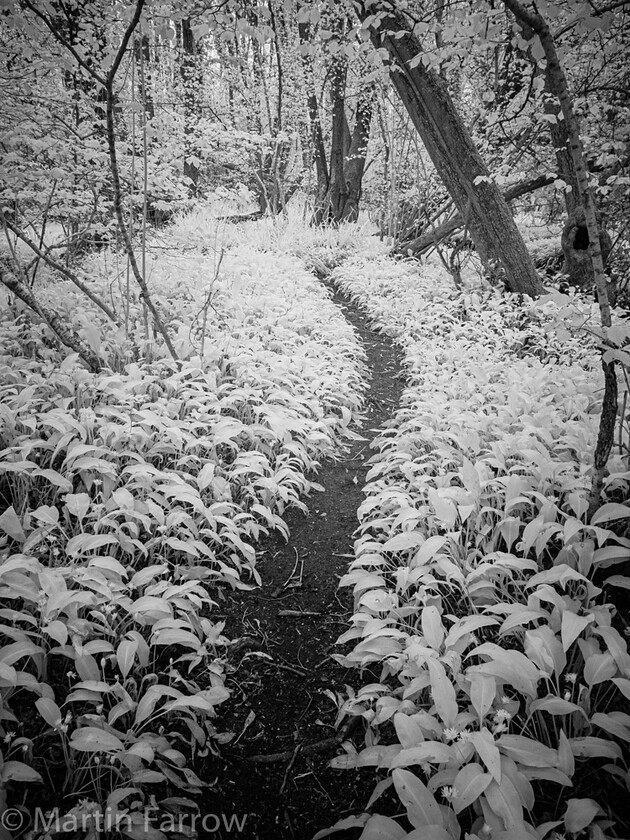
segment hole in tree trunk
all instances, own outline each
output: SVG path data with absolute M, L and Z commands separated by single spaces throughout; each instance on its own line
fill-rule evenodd
M 574 237 L 573 246 L 574 250 L 587 250 L 590 242 L 587 228 L 582 226 L 578 226 Z

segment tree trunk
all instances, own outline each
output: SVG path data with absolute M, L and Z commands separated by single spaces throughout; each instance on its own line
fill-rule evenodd
M 320 223 L 322 218 L 324 204 L 329 182 L 329 172 L 317 97 L 316 92 L 312 59 L 308 52 L 308 46 L 310 42 L 310 28 L 308 23 L 298 23 L 298 29 L 299 39 L 302 50 L 302 58 L 307 96 L 307 105 L 311 138 L 312 153 L 315 164 L 317 181 L 314 219 L 315 223 Z
M 546 21 L 535 9 L 531 12 L 523 7 L 518 0 L 503 0 L 505 6 L 512 12 L 519 23 L 529 27 L 539 38 L 547 63 L 547 75 L 550 89 L 559 102 L 570 145 L 570 150 L 579 191 L 579 197 L 588 240 L 586 244 L 590 257 L 604 335 L 603 341 L 602 364 L 604 375 L 604 396 L 594 460 L 592 480 L 588 503 L 587 518 L 589 522 L 600 504 L 606 465 L 613 443 L 617 409 L 617 384 L 614 360 L 606 360 L 605 348 L 613 346 L 608 338 L 608 330 L 611 325 L 611 310 L 595 202 L 590 186 L 578 121 L 573 106 L 563 68 L 560 63 L 553 37 Z
M 343 200 L 344 186 L 344 167 L 346 140 L 348 131 L 345 110 L 345 97 L 348 63 L 345 55 L 338 54 L 332 57 L 331 77 L 332 123 L 329 185 L 325 201 L 324 216 L 323 220 L 336 220 L 339 216 Z
M 191 195 L 197 195 L 200 170 L 199 151 L 195 136 L 199 119 L 201 115 L 201 107 L 200 98 L 203 76 L 191 25 L 190 18 L 184 17 L 181 22 L 181 43 L 180 74 L 182 82 L 183 92 L 184 126 L 184 177 L 188 179 Z
M 443 222 L 435 228 L 424 232 L 414 239 L 400 242 L 394 249 L 395 253 L 414 256 L 419 256 L 430 247 L 441 242 L 445 239 L 464 227 L 465 222 L 462 216 L 458 214 Z M 528 181 L 514 185 L 503 193 L 504 200 L 509 203 L 520 197 L 550 184 L 556 179 L 552 176 L 543 175 Z
M 581 205 L 577 205 L 569 216 L 564 226 L 561 239 L 562 248 L 564 256 L 564 273 L 568 275 L 568 282 L 574 287 L 587 291 L 593 290 L 594 278 L 593 266 L 589 250 L 590 240 L 584 209 Z M 604 267 L 612 247 L 612 240 L 609 234 L 600 226 L 598 218 L 599 236 L 599 241 Z M 609 296 L 614 298 L 613 290 L 609 288 Z
M 399 10 L 389 8 L 380 10 L 367 0 L 357 3 L 358 16 L 367 24 L 374 47 L 386 49 L 392 61 L 391 79 L 440 176 L 467 225 L 481 259 L 488 270 L 498 265 L 503 269 L 505 283 L 511 291 L 534 296 L 542 292 L 543 286 L 510 211 L 497 186 L 491 180 L 487 169 L 451 99 L 444 81 L 438 74 L 424 66 L 421 60 L 422 47 L 417 38 L 410 30 L 405 18 Z M 373 22 L 376 11 L 382 11 L 377 27 Z
M 145 111 L 145 118 L 149 120 L 153 119 L 155 115 L 155 109 L 152 90 L 150 64 L 151 59 L 149 37 L 145 34 L 143 34 L 134 41 L 134 56 L 138 70 L 138 92 L 140 99 Z
M 343 173 L 344 189 L 335 221 L 339 222 L 348 221 L 356 221 L 358 217 L 363 175 L 365 168 L 366 156 L 369 139 L 374 97 L 374 90 L 371 86 L 370 89 L 362 92 L 359 97 L 355 119 L 355 123 L 348 155 L 345 160 Z

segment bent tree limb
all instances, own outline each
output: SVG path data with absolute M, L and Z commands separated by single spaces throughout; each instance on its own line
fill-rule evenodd
M 3 213 L 3 222 L 11 232 L 27 245 L 36 255 L 39 259 L 44 261 L 48 266 L 63 275 L 75 285 L 98 307 L 103 311 L 112 322 L 119 323 L 114 311 L 79 278 L 64 265 L 53 258 L 25 234 L 24 231 L 14 225 L 10 220 L 5 218 Z
M 590 186 L 578 120 L 570 96 L 566 77 L 558 56 L 553 36 L 547 22 L 536 9 L 528 10 L 517 0 L 503 0 L 504 4 L 514 15 L 518 23 L 533 30 L 540 41 L 547 64 L 547 79 L 549 88 L 559 101 L 570 145 L 570 150 L 585 218 L 589 239 L 589 252 L 592 260 L 595 285 L 604 337 L 604 348 L 612 346 L 607 337 L 611 323 L 611 311 L 596 213 L 595 201 Z M 607 460 L 612 447 L 617 411 L 617 384 L 614 360 L 607 361 L 603 351 L 602 362 L 605 384 L 605 389 L 597 441 L 587 515 L 589 521 L 601 503 L 601 496 Z
M 30 287 L 17 277 L 4 266 L 0 265 L 0 282 L 11 292 L 20 299 L 32 310 L 44 320 L 49 327 L 62 343 L 78 354 L 92 372 L 97 373 L 102 369 L 101 361 L 97 355 L 65 321 L 62 317 L 38 301 Z

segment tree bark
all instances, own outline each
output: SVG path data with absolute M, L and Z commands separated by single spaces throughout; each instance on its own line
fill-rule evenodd
M 381 5 L 362 0 L 355 5 L 360 19 L 366 24 L 374 46 L 386 49 L 392 62 L 391 71 L 392 81 L 420 136 L 435 167 L 468 227 L 482 262 L 490 272 L 497 265 L 503 269 L 505 284 L 512 291 L 533 296 L 542 293 L 543 287 L 508 206 L 490 175 L 451 99 L 445 82 L 438 74 L 422 65 L 422 46 L 412 31 L 403 15 L 393 4 Z
M 339 216 L 344 188 L 344 166 L 346 139 L 348 131 L 345 110 L 345 98 L 348 63 L 345 55 L 337 54 L 332 59 L 330 92 L 332 103 L 332 123 L 329 185 L 325 201 L 324 219 L 336 220 Z
M 307 51 L 310 40 L 310 28 L 308 23 L 298 23 L 298 30 L 299 39 L 302 49 L 302 58 L 307 94 L 307 103 L 313 158 L 315 163 L 317 182 L 314 221 L 319 223 L 323 214 L 323 208 L 329 183 L 329 174 L 327 158 L 316 92 L 312 59 Z
M 588 237 L 587 247 L 592 261 L 592 267 L 604 336 L 604 348 L 611 346 L 608 336 L 608 330 L 611 325 L 611 310 L 601 244 L 596 205 L 590 186 L 578 120 L 574 111 L 565 74 L 559 59 L 553 37 L 546 21 L 535 8 L 532 12 L 524 8 L 518 0 L 503 0 L 504 4 L 514 15 L 517 21 L 533 30 L 539 38 L 547 63 L 547 76 L 551 90 L 559 102 L 570 145 L 570 150 Z M 607 460 L 612 447 L 617 410 L 617 384 L 614 360 L 607 361 L 603 352 L 602 361 L 605 389 L 595 454 L 591 486 L 588 503 L 587 518 L 589 522 L 601 503 L 601 496 Z
M 46 322 L 57 338 L 66 346 L 78 354 L 92 372 L 99 373 L 102 367 L 101 361 L 98 356 L 62 318 L 52 310 L 42 305 L 37 299 L 32 289 L 18 278 L 4 266 L 0 265 L 0 282 L 10 291 L 18 297 L 33 311 Z
M 201 115 L 200 96 L 203 76 L 191 25 L 190 18 L 186 17 L 181 20 L 181 44 L 180 73 L 183 90 L 184 122 L 184 176 L 189 182 L 191 195 L 196 195 L 197 191 L 200 171 L 199 151 L 195 138 L 198 122 Z
M 424 232 L 414 239 L 398 244 L 394 250 L 397 253 L 414 256 L 418 256 L 432 246 L 442 241 L 464 227 L 465 223 L 464 219 L 459 213 L 432 230 Z M 503 193 L 504 200 L 509 203 L 520 197 L 550 184 L 556 179 L 552 176 L 543 175 L 528 181 L 512 186 Z
M 344 163 L 343 175 L 344 189 L 335 221 L 339 222 L 348 221 L 356 221 L 358 217 L 363 175 L 365 168 L 367 148 L 369 140 L 374 98 L 374 90 L 371 86 L 368 90 L 362 91 L 358 100 L 354 126 L 349 151 Z

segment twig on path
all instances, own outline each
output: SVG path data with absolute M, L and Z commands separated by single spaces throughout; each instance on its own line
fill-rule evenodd
M 281 794 L 283 793 L 287 783 L 288 775 L 295 762 L 296 758 L 298 754 L 301 749 L 302 745 L 298 744 L 295 748 L 292 756 L 286 768 L 281 786 L 279 792 Z
M 354 716 L 343 726 L 338 734 L 321 740 L 312 744 L 301 747 L 299 751 L 302 756 L 309 756 L 322 752 L 330 748 L 341 744 L 350 735 L 353 730 L 359 723 L 362 718 L 359 716 Z M 264 755 L 257 755 L 246 757 L 248 761 L 261 764 L 270 764 L 288 760 L 297 755 L 297 749 L 272 754 Z
M 247 757 L 248 761 L 261 764 L 267 764 L 276 763 L 289 760 L 296 754 L 296 750 L 288 750 L 278 753 L 263 755 L 258 755 Z M 335 746 L 338 742 L 338 737 L 329 737 L 322 740 L 306 746 L 300 746 L 300 754 L 308 756 L 324 751 L 329 748 Z
M 266 663 L 272 665 L 277 668 L 289 671 L 303 678 L 307 676 L 308 671 L 307 673 L 306 669 L 301 669 L 297 666 L 293 666 L 289 664 L 280 663 L 273 660 Z
M 302 583 L 304 563 L 304 559 L 300 559 L 297 549 L 294 549 L 296 560 L 290 575 L 284 583 L 282 588 L 294 588 L 301 587 Z M 300 570 L 296 580 L 294 580 L 295 575 L 298 565 L 300 565 Z
M 321 612 L 317 611 L 307 610 L 295 610 L 288 609 L 284 610 L 280 610 L 277 615 L 285 617 L 290 616 L 296 617 L 307 616 L 320 616 Z

